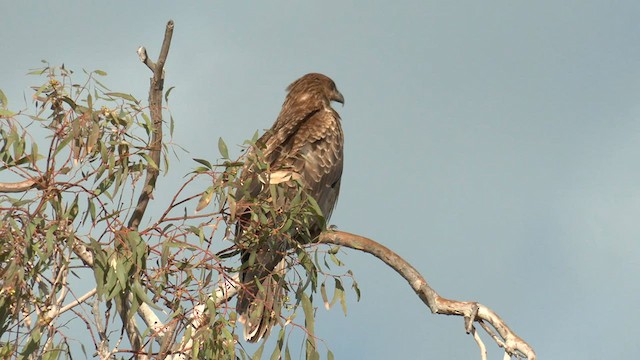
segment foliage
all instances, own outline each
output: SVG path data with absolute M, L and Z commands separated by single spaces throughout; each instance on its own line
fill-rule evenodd
M 295 179 L 280 185 L 271 185 L 269 193 L 251 204 L 250 236 L 235 245 L 232 225 L 237 219 L 236 193 L 243 188 L 238 176 L 246 168 L 258 168 L 267 175 L 269 168 L 257 157 L 230 160 L 228 147 L 221 138 L 218 144 L 221 161 L 194 159 L 197 165 L 171 197 L 157 197 L 154 202 L 166 201 L 169 205 L 156 204 L 143 226 L 135 230 L 126 227 L 136 207 L 135 199 L 144 184 L 143 177 L 148 169 L 168 171 L 171 140 L 162 139 L 162 164 L 155 163 L 149 155 L 154 128 L 143 104 L 129 93 L 111 91 L 100 80 L 107 74 L 99 70 L 82 73 L 82 82 L 75 82 L 76 74 L 66 68 L 47 65 L 30 73 L 46 77 L 44 84 L 33 88 L 34 112 L 10 110 L 6 96 L 0 91 L 0 172 L 3 181 L 27 182 L 23 191 L 0 193 L 0 358 L 25 357 L 49 359 L 69 358 L 78 346 L 88 357 L 97 352 L 100 358 L 115 353 L 123 357 L 135 356 L 121 328 L 142 306 L 164 313 L 163 326 L 140 331 L 143 349 L 151 356 L 169 353 L 176 345 L 192 340 L 194 358 L 248 358 L 236 334 L 236 317 L 233 304 L 216 298 L 216 289 L 225 284 L 236 285 L 232 277 L 238 270 L 238 248 L 251 249 L 257 242 L 303 230 L 321 214 L 314 200 L 307 197 Z M 282 324 L 295 323 L 297 308 L 302 307 L 307 338 L 307 358 L 319 358 L 314 330 L 313 297 L 319 291 L 327 309 L 339 299 L 346 315 L 343 280 L 352 277 L 351 272 L 332 273 L 330 265 L 341 266 L 338 247 L 327 249 L 291 242 L 287 249 L 290 271 L 285 285 L 292 295 L 282 314 Z M 287 327 L 279 331 L 272 358 L 290 358 Z M 204 304 L 206 317 L 200 326 L 196 326 L 195 308 Z M 281 199 L 291 196 L 292 188 L 295 195 L 285 208 Z M 335 288 L 332 299 L 327 295 L 329 286 Z M 245 147 L 255 149 L 255 137 Z M 261 357 L 264 343 L 253 356 Z M 173 119 L 169 116 L 170 134 L 173 128 Z

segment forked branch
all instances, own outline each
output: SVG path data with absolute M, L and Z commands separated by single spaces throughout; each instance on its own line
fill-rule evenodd
M 530 345 L 514 333 L 495 312 L 483 305 L 476 302 L 466 302 L 447 299 L 442 297 L 433 289 L 429 285 L 422 275 L 411 265 L 390 249 L 370 239 L 357 235 L 340 231 L 324 232 L 319 238 L 317 242 L 322 243 L 339 245 L 369 253 L 380 259 L 395 270 L 406 280 L 418 295 L 434 314 L 452 315 L 463 316 L 465 320 L 465 332 L 475 334 L 474 322 L 478 322 L 508 355 L 535 360 L 536 356 L 534 351 Z M 496 335 L 486 323 L 490 324 L 497 333 Z
M 138 54 L 141 60 L 153 73 L 151 80 L 149 94 L 149 109 L 153 126 L 153 131 L 149 151 L 149 156 L 153 162 L 148 165 L 145 181 L 135 209 L 128 223 L 128 228 L 132 230 L 137 230 L 143 216 L 154 191 L 159 173 L 159 169 L 163 134 L 162 121 L 162 95 L 164 83 L 164 66 L 169 50 L 174 27 L 174 23 L 171 19 L 166 26 L 165 34 L 158 61 L 154 63 L 148 56 L 146 49 L 142 47 L 138 49 Z

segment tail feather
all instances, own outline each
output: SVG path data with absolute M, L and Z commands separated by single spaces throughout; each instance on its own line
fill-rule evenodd
M 257 342 L 264 338 L 267 338 L 271 329 L 279 320 L 283 299 L 283 285 L 286 263 L 283 258 L 276 266 L 272 272 L 265 274 L 261 277 L 255 276 L 253 281 L 243 280 L 244 287 L 238 293 L 237 311 L 239 315 L 239 320 L 244 326 L 243 334 L 245 339 L 250 342 Z

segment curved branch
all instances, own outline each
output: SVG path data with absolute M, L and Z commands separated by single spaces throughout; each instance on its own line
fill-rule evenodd
M 530 360 L 536 360 L 536 354 L 529 344 L 515 334 L 497 314 L 487 307 L 476 302 L 464 302 L 443 298 L 429 286 L 427 282 L 416 269 L 397 254 L 384 246 L 370 239 L 357 235 L 340 231 L 333 232 L 326 232 L 320 235 L 317 242 L 343 246 L 372 254 L 390 266 L 404 278 L 434 314 L 452 315 L 463 316 L 465 320 L 465 330 L 469 333 L 475 333 L 473 323 L 477 322 L 492 335 L 485 323 L 489 323 L 497 332 L 500 338 L 493 337 L 497 342 L 499 346 L 504 348 L 506 353 L 512 356 L 520 357 L 524 356 Z
M 146 49 L 142 47 L 138 49 L 138 54 L 142 62 L 146 64 L 153 72 L 149 93 L 149 106 L 151 119 L 153 124 L 152 135 L 149 151 L 149 155 L 153 163 L 148 164 L 144 185 L 140 194 L 137 205 L 128 223 L 128 228 L 132 230 L 137 230 L 143 216 L 154 191 L 159 173 L 159 169 L 163 134 L 162 121 L 162 95 L 164 83 L 164 66 L 169 50 L 174 27 L 174 23 L 171 19 L 166 26 L 165 35 L 158 61 L 155 63 L 148 58 Z

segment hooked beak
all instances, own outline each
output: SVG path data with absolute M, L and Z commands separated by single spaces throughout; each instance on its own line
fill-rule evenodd
M 341 103 L 343 106 L 345 101 L 343 95 L 337 90 L 336 89 L 331 100 L 334 101 Z

